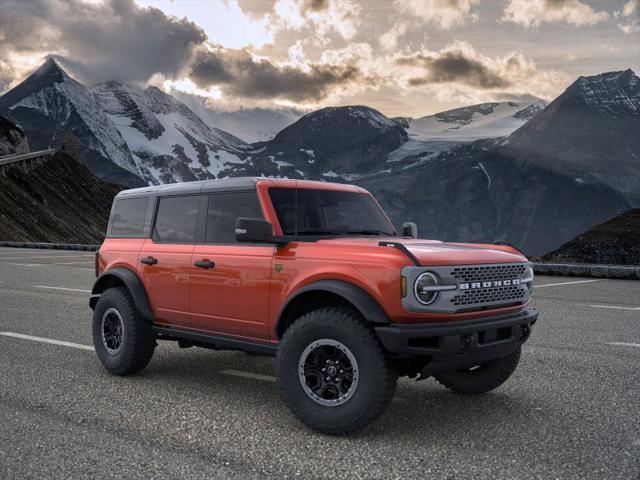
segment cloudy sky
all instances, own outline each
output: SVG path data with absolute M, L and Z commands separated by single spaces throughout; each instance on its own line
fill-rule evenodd
M 230 109 L 260 106 L 291 106 L 307 109 L 330 105 L 367 104 L 390 116 L 403 115 L 418 116 L 464 105 L 496 100 L 542 98 L 550 101 L 579 76 L 630 68 L 640 74 L 640 0 L 167 0 L 4 0 L 0 15 L 0 92 L 14 86 L 51 54 L 77 79 L 88 84 L 112 80 L 172 88 L 206 96 L 211 105 Z

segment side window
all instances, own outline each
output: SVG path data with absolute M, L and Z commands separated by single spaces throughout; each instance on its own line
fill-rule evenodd
M 195 243 L 196 228 L 200 199 L 200 196 L 181 196 L 179 197 L 170 197 L 160 198 L 158 207 L 153 235 L 154 241 L 162 243 Z
M 109 236 L 119 238 L 142 238 L 144 234 L 145 221 L 147 214 L 149 203 L 149 197 L 140 197 L 136 198 L 122 199 L 117 200 L 111 222 Z
M 255 218 L 263 218 L 263 214 L 255 191 L 249 192 L 242 192 L 211 194 L 209 198 L 206 232 L 206 243 L 220 243 L 227 244 L 236 242 L 235 235 L 235 228 L 236 222 L 239 217 Z

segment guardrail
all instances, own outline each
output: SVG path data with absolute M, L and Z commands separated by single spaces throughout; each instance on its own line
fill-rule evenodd
M 555 263 L 533 262 L 534 270 L 535 274 L 566 276 L 574 276 L 600 278 L 625 279 L 640 279 L 640 266 L 609 265 L 593 264 L 565 264 Z
M 51 243 L 37 242 L 35 243 L 29 242 L 0 241 L 0 247 L 22 248 L 39 249 L 75 250 L 88 251 L 97 251 L 101 246 L 97 244 L 82 244 L 60 243 Z
M 0 157 L 0 168 L 4 169 L 4 167 L 18 163 L 48 157 L 52 157 L 57 150 L 55 149 L 49 149 L 45 150 L 16 155 L 9 155 Z

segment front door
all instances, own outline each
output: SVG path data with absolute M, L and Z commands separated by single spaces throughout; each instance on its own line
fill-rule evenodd
M 269 339 L 268 323 L 269 313 L 269 297 L 272 263 L 275 247 L 271 245 L 237 243 L 235 239 L 235 225 L 238 217 L 263 218 L 263 214 L 255 191 L 242 192 L 216 193 L 209 195 L 205 237 L 205 243 L 196 245 L 191 258 L 190 288 L 191 292 L 191 320 L 193 328 L 215 333 L 229 334 L 249 338 Z
M 152 238 L 145 241 L 139 254 L 139 271 L 150 301 L 155 323 L 164 325 L 190 327 L 189 304 L 189 279 L 191 268 L 191 259 L 194 248 L 199 207 L 202 196 L 192 195 L 190 196 L 181 196 L 159 197 L 156 214 L 152 228 Z

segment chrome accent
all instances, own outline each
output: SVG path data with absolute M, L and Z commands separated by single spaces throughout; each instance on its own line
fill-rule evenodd
M 458 287 L 454 285 L 434 285 L 436 286 L 424 287 L 419 290 L 422 292 L 426 292 L 437 291 L 435 292 L 443 291 L 456 290 Z

